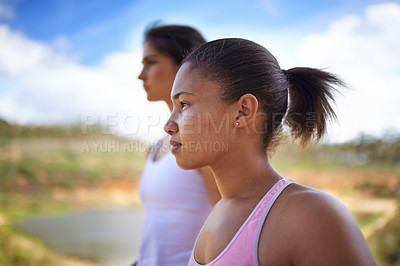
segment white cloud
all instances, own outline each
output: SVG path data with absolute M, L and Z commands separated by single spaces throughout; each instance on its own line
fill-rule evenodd
M 167 116 L 167 108 L 160 104 L 153 104 L 147 103 L 145 93 L 137 77 L 141 67 L 141 56 L 139 52 L 131 53 L 117 52 L 106 55 L 99 67 L 89 67 L 80 65 L 59 52 L 55 53 L 50 46 L 30 39 L 22 34 L 12 31 L 5 25 L 0 25 L 0 116 L 8 120 L 23 123 L 57 123 L 87 121 L 94 124 L 98 121 L 108 124 L 109 130 L 117 130 L 126 134 L 151 140 L 159 136 Z M 68 44 L 67 40 L 62 39 L 62 46 Z M 57 39 L 54 43 L 59 43 L 61 39 Z
M 301 44 L 298 53 L 300 60 L 303 65 L 321 68 L 328 67 L 328 71 L 336 73 L 346 81 L 352 90 L 344 91 L 344 99 L 339 96 L 338 115 L 340 126 L 332 126 L 330 136 L 331 140 L 345 140 L 356 136 L 360 131 L 372 134 L 382 134 L 385 129 L 394 128 L 400 131 L 400 94 L 399 86 L 400 78 L 400 5 L 393 3 L 368 6 L 362 16 L 353 15 L 344 17 L 332 23 L 326 32 L 307 36 Z

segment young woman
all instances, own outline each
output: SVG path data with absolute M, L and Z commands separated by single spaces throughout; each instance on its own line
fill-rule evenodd
M 284 124 L 288 126 L 293 137 L 305 145 L 313 139 L 319 140 L 325 133 L 327 120 L 335 116 L 330 104 L 333 99 L 334 85 L 344 85 L 339 79 L 330 73 L 310 68 L 293 68 L 286 71 L 281 69 L 276 59 L 263 47 L 251 41 L 240 39 L 222 39 L 205 44 L 186 57 L 176 77 L 171 96 L 173 103 L 173 110 L 164 130 L 171 135 L 171 150 L 180 168 L 189 169 L 210 166 L 222 197 L 212 210 L 197 239 L 188 265 L 307 265 L 376 265 L 362 234 L 350 213 L 337 199 L 323 192 L 295 183 L 291 180 L 283 178 L 269 163 L 268 156 L 278 143 L 280 133 Z
M 197 170 L 182 170 L 177 166 L 174 158 L 169 152 L 169 136 L 159 141 L 150 151 L 142 176 L 139 187 L 140 194 L 145 210 L 145 220 L 140 251 L 140 255 L 137 265 L 149 266 L 154 265 L 163 266 L 185 265 L 189 258 L 196 237 L 211 208 L 220 198 L 212 173 L 208 168 Z M 142 81 L 149 101 L 164 101 L 172 110 L 172 104 L 170 100 L 170 95 L 174 79 L 184 57 L 196 47 L 205 42 L 200 33 L 191 27 L 171 25 L 150 28 L 145 34 L 145 41 L 143 47 L 143 69 L 139 77 Z

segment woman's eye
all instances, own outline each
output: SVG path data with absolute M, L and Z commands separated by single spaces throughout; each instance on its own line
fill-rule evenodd
M 157 63 L 157 61 L 147 61 L 144 63 L 144 67 L 147 67 L 153 65 Z
M 185 102 L 181 101 L 183 102 L 180 102 L 180 108 L 183 109 L 185 109 L 188 105 L 189 107 L 189 103 Z

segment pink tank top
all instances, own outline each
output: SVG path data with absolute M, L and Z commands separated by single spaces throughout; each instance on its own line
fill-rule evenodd
M 294 183 L 294 180 L 282 179 L 275 184 L 260 201 L 246 220 L 242 225 L 228 245 L 225 248 L 215 259 L 206 265 L 211 266 L 230 266 L 234 265 L 247 266 L 259 265 L 258 256 L 258 246 L 261 230 L 265 220 L 273 204 L 280 194 L 289 184 Z M 198 266 L 203 265 L 196 262 L 194 255 L 194 250 L 193 250 L 188 266 Z M 194 246 L 196 247 L 198 236 Z

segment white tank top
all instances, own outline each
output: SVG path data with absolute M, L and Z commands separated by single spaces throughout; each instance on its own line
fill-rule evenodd
M 169 152 L 157 161 L 153 161 L 157 148 L 154 148 L 150 153 L 143 171 L 139 187 L 140 196 L 145 210 L 145 220 L 142 235 L 142 239 L 138 264 L 139 266 L 187 265 L 196 237 L 200 230 L 211 209 L 211 206 L 207 189 L 202 176 L 198 170 L 183 170 L 178 167 L 174 156 Z

